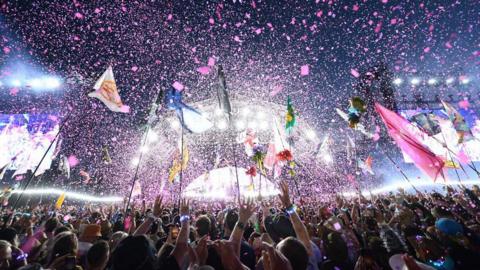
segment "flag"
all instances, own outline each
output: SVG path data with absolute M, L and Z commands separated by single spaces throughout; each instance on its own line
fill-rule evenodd
M 70 165 L 67 157 L 63 155 L 60 156 L 59 166 L 58 166 L 61 173 L 67 176 L 68 180 L 70 177 Z
M 415 132 L 412 131 L 411 123 L 396 113 L 387 109 L 378 103 L 375 103 L 375 108 L 386 126 L 389 134 L 395 141 L 398 147 L 411 158 L 415 165 L 424 173 L 435 181 L 440 173 L 443 176 L 444 161 L 441 158 L 437 156 L 422 144 L 420 139 L 416 137 Z
M 275 118 L 272 121 L 275 123 L 272 127 L 272 133 L 273 135 L 268 146 L 267 152 L 264 161 L 264 167 L 270 170 L 275 169 L 276 171 L 281 170 L 281 166 L 276 163 L 278 163 L 277 154 L 288 148 L 285 144 L 283 139 L 286 135 L 277 127 L 279 126 L 278 122 Z
M 315 154 L 314 154 L 317 159 L 320 159 L 327 163 L 331 163 L 333 161 L 332 158 L 330 148 L 331 141 L 330 136 L 331 135 L 327 134 L 322 142 L 323 143 L 319 143 L 315 152 Z
M 89 97 L 97 98 L 105 104 L 107 108 L 114 112 L 118 112 L 127 113 L 130 111 L 130 108 L 122 103 L 116 84 L 113 73 L 113 69 L 110 65 L 107 69 L 97 81 L 94 86 L 95 91 L 88 94 Z
M 178 151 L 175 155 L 175 157 L 169 170 L 169 172 L 168 179 L 170 183 L 173 183 L 181 171 L 185 170 L 188 164 L 189 158 L 189 151 L 186 144 L 184 142 L 183 149 L 183 155 L 181 161 L 179 158 L 181 150 L 176 150 Z
M 448 168 L 458 169 L 460 168 L 459 164 L 452 160 L 446 160 L 445 163 L 445 167 Z
M 247 129 L 239 134 L 239 137 L 237 141 L 244 144 L 245 152 L 246 153 L 248 157 L 252 157 L 254 153 L 253 149 L 255 145 L 259 144 L 258 143 L 258 139 L 256 133 L 253 129 L 247 128 Z
M 445 109 L 446 113 L 453 125 L 455 130 L 456 130 L 458 139 L 458 144 L 460 144 L 464 141 L 465 137 L 465 135 L 469 135 L 468 137 L 472 139 L 473 135 L 464 118 L 453 106 L 443 100 L 441 101 Z
M 147 122 L 150 125 L 156 120 L 157 116 L 157 111 L 161 104 L 162 99 L 163 95 L 163 91 L 161 90 L 157 96 L 156 100 L 152 105 L 149 114 Z
M 225 77 L 224 73 L 223 68 L 220 64 L 218 70 L 218 74 L 219 86 L 217 89 L 217 96 L 219 104 L 219 108 L 224 114 L 227 118 L 229 122 L 230 121 L 231 115 L 231 106 L 228 95 Z
M 346 147 L 346 152 L 347 160 L 349 164 L 352 164 L 352 160 L 354 159 L 354 155 L 355 143 L 352 138 L 348 135 L 347 134 Z
M 183 103 L 181 91 L 171 88 L 168 92 L 165 97 L 165 102 L 167 106 L 171 110 L 175 110 L 178 118 L 182 126 L 190 132 L 197 133 L 201 133 L 206 131 L 213 127 L 213 123 L 211 122 L 199 112 L 194 109 Z
M 55 204 L 55 208 L 58 210 L 61 209 L 62 206 L 64 202 L 65 198 L 65 192 L 64 192 L 62 193 L 61 193 L 57 200 Z
M 287 133 L 291 133 L 292 130 L 296 123 L 296 119 L 293 106 L 292 106 L 290 97 L 288 95 L 287 100 L 287 110 L 285 118 L 285 129 Z
M 102 160 L 106 165 L 107 163 L 107 165 L 112 163 L 112 160 L 109 154 L 108 148 L 109 147 L 105 145 L 105 146 L 102 147 Z
M 373 160 L 371 156 L 368 156 L 365 161 L 363 161 L 360 159 L 358 159 L 357 163 L 359 168 L 365 173 L 370 173 L 368 174 L 374 175 L 373 169 L 372 168 Z
M 375 137 L 375 134 L 371 133 L 373 132 L 368 132 L 365 127 L 362 123 L 357 123 L 356 126 L 355 130 L 357 130 L 361 133 L 365 135 L 367 138 L 372 139 Z M 347 122 L 349 122 L 349 119 L 348 114 L 341 110 L 337 108 L 335 108 L 335 109 L 337 113 L 341 118 Z
M 437 120 L 434 119 L 432 114 L 426 113 L 420 113 L 411 117 L 410 120 L 416 124 L 418 128 L 430 136 L 432 136 L 441 133 L 441 128 Z
M 135 181 L 134 187 L 132 191 L 132 197 L 134 197 L 142 194 L 142 188 L 140 182 L 140 181 L 136 180 L 138 181 Z
M 10 162 L 6 164 L 0 168 L 0 181 L 2 180 L 8 168 L 11 164 L 11 162 Z

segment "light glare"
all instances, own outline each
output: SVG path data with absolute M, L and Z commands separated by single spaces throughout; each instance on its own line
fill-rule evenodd
M 395 78 L 393 81 L 394 84 L 397 85 L 401 85 L 403 82 L 404 81 L 400 78 Z
M 427 83 L 430 85 L 435 85 L 437 82 L 438 81 L 434 78 L 430 78 Z
M 411 84 L 414 85 L 418 85 L 420 83 L 420 79 L 418 78 L 415 78 L 411 79 Z

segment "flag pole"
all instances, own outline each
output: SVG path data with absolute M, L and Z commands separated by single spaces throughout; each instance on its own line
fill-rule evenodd
M 241 197 L 239 196 L 241 196 L 239 184 L 238 171 L 237 167 L 236 150 L 236 145 L 237 144 L 233 143 L 233 156 L 235 171 L 236 183 L 237 189 L 237 193 L 238 201 L 240 204 Z
M 143 151 L 140 151 L 140 154 L 137 165 L 136 166 L 135 173 L 133 178 L 131 187 L 128 199 L 125 206 L 125 212 L 127 211 L 131 201 L 132 193 L 133 195 L 133 190 L 135 186 L 137 179 L 140 164 L 143 158 Z M 147 141 L 148 136 L 150 129 L 150 125 L 147 125 L 142 142 L 142 150 Z
M 184 116 L 182 108 L 181 110 L 181 123 L 182 121 L 181 130 L 181 152 L 180 165 L 179 184 L 178 206 L 179 209 L 180 207 L 182 189 L 183 175 L 184 155 Z
M 388 155 L 386 151 L 383 151 L 385 155 L 386 155 L 388 159 L 398 170 L 402 175 L 404 178 L 412 187 L 416 192 L 416 193 L 421 194 L 409 179 L 405 173 L 403 171 L 392 158 Z
M 148 140 L 148 135 L 150 131 L 152 122 L 154 121 L 154 117 L 156 116 L 156 111 L 158 108 L 160 100 L 164 91 L 160 90 L 155 101 L 152 105 L 149 115 L 147 123 L 143 137 L 143 140 L 141 150 L 143 149 L 146 144 Z M 140 151 L 140 154 L 138 162 L 135 171 L 128 199 L 125 206 L 125 212 L 126 212 L 130 204 L 133 191 L 137 179 L 139 167 L 143 158 L 143 151 Z
M 452 156 L 450 152 L 451 151 L 447 151 L 449 158 L 453 164 L 453 165 L 455 172 L 456 175 L 459 183 L 459 185 L 463 186 L 463 184 L 461 180 L 455 164 L 455 161 L 454 161 Z M 447 146 L 446 138 L 445 137 L 443 133 L 444 132 L 441 132 L 445 147 L 446 146 Z M 460 162 L 459 163 L 460 165 Z
M 32 174 L 27 181 L 22 190 L 15 201 L 12 207 L 12 212 L 14 212 L 19 202 L 28 186 L 35 176 L 36 172 L 37 172 L 48 153 L 59 136 L 66 123 L 72 115 L 72 111 L 71 110 L 63 122 L 60 126 L 58 131 L 56 135 L 52 141 L 51 141 L 49 146 L 43 155 Z

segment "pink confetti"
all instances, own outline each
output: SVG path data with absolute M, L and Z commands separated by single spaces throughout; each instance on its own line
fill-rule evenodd
M 11 52 L 11 49 L 8 47 L 3 47 L 3 51 L 6 55 L 7 54 Z
M 430 52 L 430 47 L 425 47 L 423 51 L 426 53 Z
M 168 14 L 167 19 L 169 21 L 173 19 L 173 15 L 172 14 Z
M 458 104 L 460 108 L 464 109 L 468 109 L 470 105 L 468 100 L 465 99 L 465 100 L 460 101 Z
M 178 91 L 182 91 L 184 89 L 184 85 L 181 83 L 177 81 L 175 81 L 172 85 L 174 89 L 176 89 Z
M 209 57 L 207 65 L 211 67 L 215 65 L 215 59 L 213 57 Z
M 79 19 L 83 19 L 84 18 L 83 14 L 82 14 L 78 12 L 76 12 L 75 15 L 76 18 Z
M 355 69 L 351 69 L 350 71 L 351 75 L 355 77 L 356 78 L 360 77 L 360 73 Z
M 300 72 L 301 76 L 305 76 L 309 75 L 309 66 L 307 65 L 303 65 L 301 68 Z
M 397 20 L 398 19 L 394 18 L 390 20 L 390 24 L 393 25 L 397 24 Z
M 352 10 L 354 11 L 358 11 L 359 9 L 359 7 L 356 3 L 354 6 L 353 4 Z
M 15 88 L 11 88 L 10 91 L 10 95 L 14 96 L 17 95 L 18 91 L 19 93 L 19 88 L 13 87 Z
M 205 75 L 209 74 L 211 70 L 212 69 L 208 66 L 203 66 L 198 68 L 197 69 L 197 70 L 200 74 Z
M 79 160 L 75 157 L 77 156 L 71 155 L 68 158 L 68 162 L 70 167 L 74 167 L 79 164 Z
M 237 42 L 241 43 L 242 42 L 238 36 L 234 36 L 234 40 Z
M 212 26 L 215 22 L 216 21 L 212 18 L 209 18 L 209 22 Z
M 377 141 L 381 138 L 380 137 L 379 133 L 375 133 L 372 138 L 374 142 L 375 141 L 376 142 Z
M 453 48 L 453 47 L 450 41 L 449 41 L 445 43 L 446 48 L 450 49 Z
M 134 72 L 135 72 L 139 69 L 138 66 L 134 66 L 130 69 Z
M 381 30 L 382 26 L 382 22 L 381 22 L 377 23 L 377 24 L 374 30 L 376 32 L 374 33 L 379 33 Z
M 94 12 L 97 14 L 99 14 L 101 11 L 101 9 L 99 8 L 95 8 Z
M 320 10 L 316 12 L 316 16 L 320 18 L 321 16 L 322 18 L 323 13 L 323 12 L 324 11 Z
M 387 4 L 388 2 L 388 0 L 383 0 L 381 1 L 383 4 Z
M 270 96 L 272 97 L 276 95 L 281 91 L 283 90 L 283 85 L 279 84 L 275 85 L 274 86 L 271 92 L 270 91 Z
M 261 28 L 257 28 L 255 31 L 255 33 L 258 34 L 256 35 L 261 34 L 262 30 Z

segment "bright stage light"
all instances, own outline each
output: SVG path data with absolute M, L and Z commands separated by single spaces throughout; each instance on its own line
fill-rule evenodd
M 245 128 L 245 122 L 242 120 L 237 120 L 235 124 L 235 125 L 237 129 L 237 130 L 241 130 Z
M 259 128 L 262 130 L 266 130 L 270 127 L 269 126 L 267 121 L 261 121 L 259 125 Z
M 22 84 L 20 80 L 16 79 L 15 79 L 11 81 L 11 85 L 14 87 L 20 87 Z
M 134 157 L 136 158 L 133 158 L 131 162 L 132 166 L 136 166 L 140 163 L 140 159 L 138 157 Z
M 140 149 L 141 152 L 143 153 L 147 153 L 149 149 L 149 147 L 147 146 L 142 146 Z
M 410 82 L 411 82 L 412 85 L 418 85 L 420 83 L 420 79 L 418 78 L 412 78 Z
M 253 121 L 249 121 L 248 123 L 248 127 L 254 129 L 256 129 L 258 125 L 258 124 L 257 122 L 252 120 Z
M 266 115 L 265 114 L 263 111 L 259 111 L 257 114 L 257 118 L 260 119 L 264 119 Z
M 250 112 L 250 109 L 248 107 L 244 107 L 242 110 L 242 115 L 244 116 L 248 116 Z
M 464 77 L 460 79 L 460 83 L 463 84 L 468 84 L 470 81 L 470 79 L 466 77 Z
M 66 200 L 70 199 L 86 201 L 95 202 L 121 202 L 123 199 L 120 197 L 114 196 L 108 197 L 102 196 L 98 197 L 87 194 L 78 193 L 69 191 L 60 190 L 60 189 L 47 188 L 45 189 L 28 189 L 24 191 L 24 195 L 54 195 L 58 196 L 65 193 Z M 22 192 L 21 190 L 13 190 L 11 194 L 18 194 Z
M 174 129 L 175 129 L 179 128 L 181 124 L 180 123 L 177 119 L 172 119 L 170 122 L 171 127 Z
M 327 163 L 332 163 L 333 161 L 333 159 L 331 155 L 330 154 L 326 154 L 324 155 L 323 156 L 323 160 Z
M 315 131 L 311 129 L 309 129 L 305 131 L 305 135 L 308 139 L 313 141 L 314 140 L 315 140 L 317 136 L 316 135 Z
M 437 82 L 438 81 L 434 78 L 430 78 L 427 83 L 430 85 L 435 85 Z
M 401 85 L 403 82 L 404 81 L 400 78 L 395 78 L 393 81 L 394 84 L 397 85 Z
M 154 142 L 158 140 L 158 135 L 157 133 L 153 131 L 149 131 L 147 137 L 147 141 L 150 142 Z
M 451 77 L 446 80 L 446 84 L 452 84 L 455 80 L 455 79 Z
M 26 84 L 29 86 L 36 89 L 37 88 L 41 88 L 43 85 L 43 81 L 38 78 L 36 78 L 31 80 Z
M 217 128 L 221 130 L 225 130 L 228 126 L 226 121 L 224 120 L 220 120 L 217 124 Z
M 214 112 L 215 116 L 222 116 L 223 114 L 223 110 L 219 108 L 216 108 Z
M 43 80 L 44 87 L 47 89 L 54 89 L 60 87 L 61 83 L 59 79 L 54 77 L 45 77 Z

